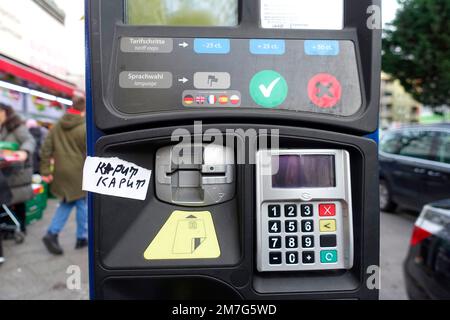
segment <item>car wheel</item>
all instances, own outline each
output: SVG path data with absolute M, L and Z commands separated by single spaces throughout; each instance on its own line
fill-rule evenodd
M 396 205 L 392 200 L 392 195 L 389 187 L 387 182 L 384 180 L 380 180 L 379 187 L 380 205 L 380 209 L 383 211 L 392 212 L 396 209 Z

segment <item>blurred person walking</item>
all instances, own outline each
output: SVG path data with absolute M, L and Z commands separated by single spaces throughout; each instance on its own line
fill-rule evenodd
M 63 254 L 63 250 L 60 245 L 58 240 L 58 236 L 64 227 L 68 219 L 73 208 L 76 208 L 76 213 L 77 229 L 75 249 L 80 249 L 87 246 L 87 214 L 86 195 L 82 190 L 82 179 L 83 167 L 86 156 L 86 127 L 84 118 L 86 107 L 84 98 L 76 98 L 72 106 L 60 120 L 50 131 L 41 149 L 41 173 L 44 181 L 51 184 L 50 188 L 51 192 L 61 200 L 46 234 L 43 238 L 44 243 L 50 253 L 57 255 Z M 53 170 L 51 163 L 53 159 L 54 166 Z
M 27 119 L 26 125 L 30 133 L 33 137 L 34 138 L 36 143 L 36 147 L 33 153 L 33 173 L 35 174 L 39 174 L 40 172 L 40 150 L 48 134 L 48 130 L 45 128 L 39 125 L 37 121 L 33 119 L 29 119 L 28 121 Z
M 9 205 L 20 223 L 22 232 L 26 232 L 26 212 L 25 201 L 32 199 L 34 196 L 32 188 L 32 155 L 35 149 L 35 141 L 24 124 L 19 115 L 17 115 L 12 107 L 4 104 L 0 103 L 0 141 L 14 143 L 18 145 L 18 150 L 13 153 L 16 158 L 15 164 L 2 169 L 2 170 L 12 194 L 12 200 L 6 205 Z

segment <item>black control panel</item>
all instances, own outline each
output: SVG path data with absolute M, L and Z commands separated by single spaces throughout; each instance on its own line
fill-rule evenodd
M 121 71 L 115 75 L 113 106 L 125 114 L 145 114 L 155 112 L 187 110 L 195 109 L 213 112 L 219 109 L 227 109 L 231 112 L 245 108 L 260 108 L 330 114 L 340 116 L 351 116 L 360 111 L 362 104 L 361 88 L 354 44 L 350 41 L 320 40 L 248 39 L 202 38 L 166 38 L 122 37 L 120 43 L 120 52 L 117 56 Z M 184 61 L 181 65 L 177 61 Z
M 175 113 L 177 119 L 186 123 L 196 120 L 219 121 L 226 119 L 247 119 L 244 121 L 267 123 L 284 121 L 296 125 L 309 124 L 338 132 L 343 131 L 359 134 L 367 134 L 376 131 L 378 122 L 380 70 L 381 30 L 366 26 L 371 13 L 367 9 L 372 5 L 379 5 L 380 0 L 346 0 L 343 11 L 334 13 L 343 19 L 341 29 L 296 29 L 280 28 L 276 22 L 270 20 L 270 15 L 258 0 L 238 1 L 237 18 L 231 26 L 224 25 L 211 27 L 194 26 L 129 24 L 127 20 L 126 1 L 114 1 L 96 0 L 89 3 L 89 37 L 91 66 L 95 91 L 93 98 L 96 126 L 105 133 L 156 123 L 173 121 Z

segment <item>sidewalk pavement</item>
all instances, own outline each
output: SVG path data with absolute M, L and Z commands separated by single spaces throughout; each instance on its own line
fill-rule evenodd
M 0 268 L 0 300 L 12 299 L 25 300 L 80 300 L 89 298 L 88 277 L 88 249 L 75 250 L 76 232 L 75 212 L 73 211 L 65 228 L 60 236 L 60 243 L 64 250 L 64 256 L 52 256 L 46 249 L 41 239 L 44 236 L 58 204 L 57 200 L 49 200 L 48 207 L 42 220 L 35 222 L 28 226 L 26 239 L 23 244 L 18 245 L 12 240 L 3 241 L 5 262 Z M 72 274 L 66 273 L 69 266 L 79 266 L 81 273 L 81 290 L 69 290 L 66 285 L 68 277 Z

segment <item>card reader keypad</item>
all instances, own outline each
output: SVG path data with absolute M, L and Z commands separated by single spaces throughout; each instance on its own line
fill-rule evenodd
M 339 224 L 342 220 L 342 207 L 340 202 L 326 201 L 322 202 L 301 202 L 271 203 L 263 204 L 262 213 L 262 223 L 268 227 L 268 232 L 262 236 L 262 241 L 267 242 L 261 246 L 267 249 L 268 255 L 263 255 L 268 261 L 262 261 L 270 270 L 291 271 L 333 269 L 343 260 L 341 246 L 344 229 Z

